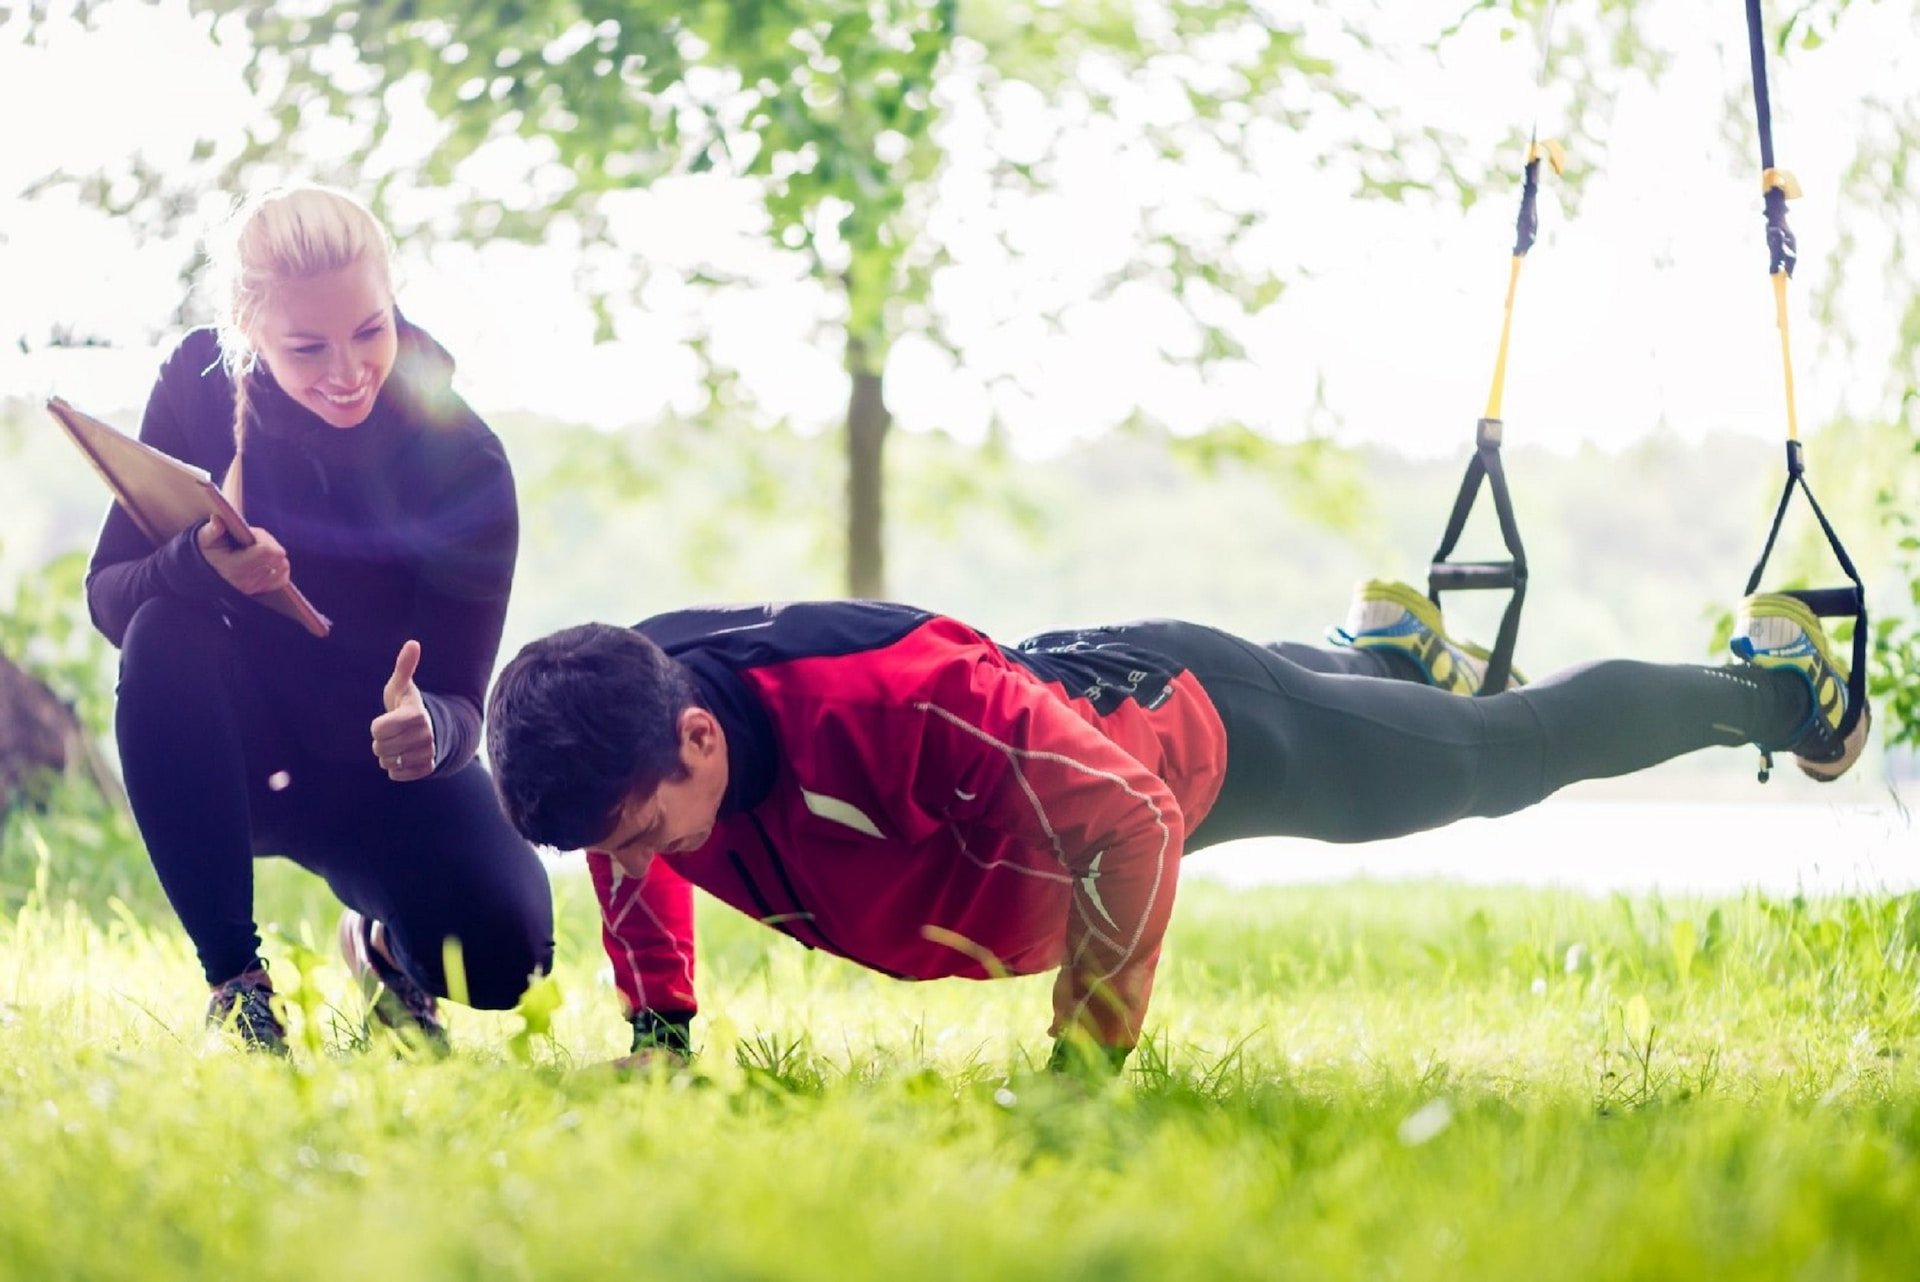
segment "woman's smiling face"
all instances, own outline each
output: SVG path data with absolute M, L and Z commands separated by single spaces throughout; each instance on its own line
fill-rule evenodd
M 293 399 L 330 426 L 342 430 L 358 427 L 368 416 L 396 360 L 397 340 L 391 291 L 384 271 L 370 254 L 343 268 L 311 277 L 288 281 L 276 287 L 261 308 L 254 344 L 278 384 Z

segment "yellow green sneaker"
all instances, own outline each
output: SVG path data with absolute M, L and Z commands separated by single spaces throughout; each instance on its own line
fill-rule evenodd
M 1401 582 L 1371 579 L 1358 582 L 1344 627 L 1328 629 L 1328 640 L 1335 645 L 1400 653 L 1413 662 L 1433 686 L 1465 697 L 1479 694 L 1490 654 L 1484 647 L 1448 638 L 1439 608 L 1416 588 Z M 1525 684 L 1525 678 L 1515 669 L 1511 674 L 1507 688 Z
M 452 1050 L 448 1032 L 440 1017 L 436 997 L 418 982 L 383 957 L 373 943 L 374 922 L 351 908 L 342 911 L 336 935 L 344 960 L 369 1006 L 363 1032 L 370 1036 L 376 1024 L 388 1030 L 409 1050 L 443 1057 Z
M 1803 773 L 1818 781 L 1830 781 L 1845 773 L 1861 755 L 1870 732 L 1871 707 L 1864 707 L 1848 734 L 1841 734 L 1847 711 L 1849 669 L 1833 653 L 1818 617 L 1803 602 L 1784 594 L 1756 594 L 1745 599 L 1739 608 L 1731 648 L 1736 658 L 1762 669 L 1795 671 L 1808 685 L 1812 706 L 1806 721 L 1786 743 L 1760 746 L 1764 757 L 1777 750 L 1791 751 Z

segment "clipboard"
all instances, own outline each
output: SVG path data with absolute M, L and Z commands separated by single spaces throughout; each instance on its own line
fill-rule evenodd
M 112 492 L 119 505 L 156 547 L 212 515 L 217 514 L 237 547 L 251 547 L 256 541 L 252 530 L 205 470 L 182 462 L 78 410 L 57 396 L 48 399 L 47 409 Z M 325 638 L 332 625 L 291 582 L 284 586 L 249 598 L 299 623 L 310 635 Z

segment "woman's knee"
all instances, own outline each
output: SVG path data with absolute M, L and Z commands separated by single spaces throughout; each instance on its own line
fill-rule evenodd
M 469 1004 L 478 1009 L 500 1010 L 514 1007 L 534 979 L 544 975 L 551 969 L 553 946 L 550 915 L 544 925 L 525 923 L 515 930 L 494 932 L 476 949 L 464 949 Z
M 122 694 L 152 685 L 162 689 L 197 684 L 220 672 L 231 656 L 232 634 L 219 610 L 209 603 L 159 595 L 138 607 L 127 629 L 121 649 L 120 682 Z
M 211 777 L 228 768 L 239 770 L 243 763 L 233 639 L 223 619 L 212 606 L 165 597 L 148 601 L 137 610 L 123 639 L 115 712 L 116 739 L 138 810 L 142 799 L 140 781 L 167 780 L 159 787 L 164 795 L 174 792 L 187 765 Z
M 550 896 L 543 894 L 523 896 L 515 903 L 496 905 L 493 912 L 468 912 L 464 921 L 422 932 L 409 929 L 409 922 L 389 922 L 389 927 L 414 965 L 409 968 L 434 991 L 479 1009 L 509 1009 L 516 1005 L 532 980 L 552 968 L 553 928 Z

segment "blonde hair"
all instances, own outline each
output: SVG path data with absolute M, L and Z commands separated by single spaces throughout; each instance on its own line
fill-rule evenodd
M 208 286 L 221 358 L 235 389 L 234 433 L 237 453 L 229 475 L 238 477 L 250 410 L 249 377 L 260 362 L 253 336 L 263 308 L 275 289 L 282 285 L 346 268 L 371 256 L 392 294 L 392 250 L 387 230 L 362 203 L 342 191 L 317 184 L 267 190 L 246 200 L 207 238 Z

